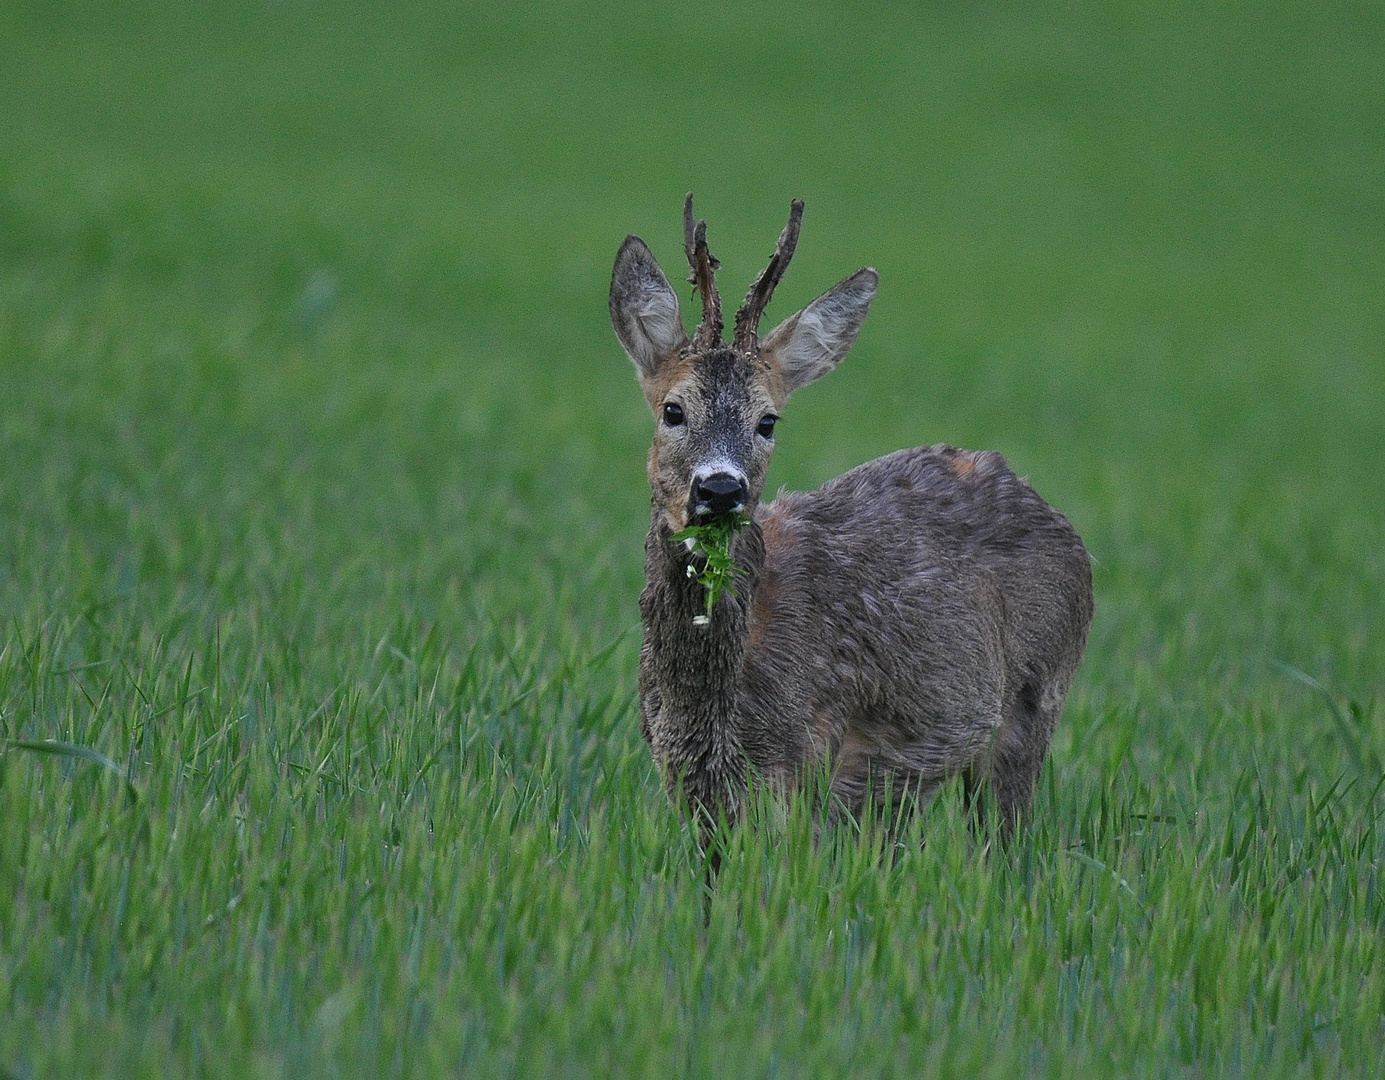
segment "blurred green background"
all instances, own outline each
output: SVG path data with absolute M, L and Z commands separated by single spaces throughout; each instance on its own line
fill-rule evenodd
M 149 702 L 138 678 L 105 683 L 129 714 L 96 707 L 101 683 L 70 685 L 81 664 L 190 686 L 222 648 L 238 649 L 234 697 L 272 696 L 285 717 L 302 716 L 345 686 L 370 683 L 382 734 L 408 704 L 369 681 L 390 648 L 446 677 L 492 653 L 495 670 L 569 672 L 571 697 L 535 707 L 530 728 L 455 691 L 506 766 L 588 806 L 621 797 L 674 830 L 640 744 L 631 703 L 647 497 L 642 464 L 652 425 L 605 313 L 611 259 L 627 232 L 644 237 L 673 279 L 681 278 L 680 200 L 694 190 L 730 302 L 763 266 L 794 196 L 807 202 L 800 249 L 766 319 L 779 320 L 862 264 L 878 268 L 883 285 L 854 352 L 833 376 L 795 396 L 782 425 L 770 484 L 805 488 L 896 447 L 942 441 L 998 450 L 1080 529 L 1094 557 L 1098 612 L 1086 661 L 1055 744 L 1050 790 L 1092 792 L 1118 773 L 1189 805 L 1234 805 L 1249 775 L 1289 800 L 1348 775 L 1367 782 L 1385 744 L 1385 651 L 1380 630 L 1385 540 L 1385 19 L 1377 4 L 800 4 L 90 3 L 11 0 L 0 6 L 0 738 L 93 744 L 146 784 L 145 803 L 174 812 L 195 782 L 229 801 L 244 777 L 184 771 L 242 711 L 220 699 L 184 732 Z M 64 924 L 61 897 L 84 895 L 82 860 L 42 877 L 39 838 L 75 810 L 67 773 L 13 752 L 0 765 L 17 839 L 0 865 L 0 992 L 14 1019 L 0 1066 L 27 1077 L 26 1043 L 68 1025 L 51 1067 L 109 1061 L 80 1034 L 88 1021 L 150 1070 L 168 1061 L 113 1034 L 141 999 L 119 964 L 97 982 L 67 982 L 67 960 L 25 967 L 19 930 L 66 940 L 77 968 L 140 943 Z M 1126 1067 L 1153 1069 L 1169 1048 L 1154 1037 L 1121 1045 Z M 605 702 L 599 741 L 578 744 L 584 696 Z M 244 1053 L 296 1043 L 288 1027 L 243 1035 Z M 1374 882 L 1380 847 L 1371 839 L 1354 867 Z M 285 990 L 290 1012 L 320 990 L 311 979 Z M 265 770 L 280 769 L 273 735 L 259 734 Z M 429 760 L 465 765 L 460 745 Z
M 379 383 L 445 431 L 487 428 L 491 452 L 514 455 L 577 506 L 521 499 L 559 530 L 583 533 L 638 518 L 641 408 L 609 335 L 603 300 L 612 251 L 626 231 L 641 234 L 677 273 L 679 197 L 694 188 L 734 296 L 762 264 L 792 195 L 808 201 L 806 242 L 770 317 L 789 312 L 860 264 L 877 265 L 885 285 L 851 365 L 796 401 L 773 479 L 806 486 L 896 446 L 934 441 L 1000 448 L 1090 535 L 1099 562 L 1118 575 L 1138 550 L 1179 565 L 1168 543 L 1148 543 L 1172 516 L 1227 550 L 1272 546 L 1286 560 L 1336 527 L 1380 525 L 1370 490 L 1382 459 L 1382 25 L 1371 6 L 948 5 L 679 7 L 258 4 L 12 4 L 4 8 L 0 229 L 10 294 L 61 293 L 117 306 L 149 336 L 141 374 L 179 395 L 187 426 L 217 428 L 231 408 L 260 437 L 304 438 L 354 382 Z M 215 340 L 187 378 L 188 321 Z M 102 366 L 55 348 L 84 382 Z M 1359 652 L 1342 675 L 1380 674 Z

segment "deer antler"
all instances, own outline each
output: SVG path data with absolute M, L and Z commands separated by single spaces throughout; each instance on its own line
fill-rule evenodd
M 758 326 L 762 314 L 791 260 L 798 240 L 804 205 L 802 200 L 795 199 L 791 203 L 789 219 L 778 239 L 776 249 L 767 266 L 751 287 L 741 308 L 736 315 L 733 346 L 740 351 L 751 351 L 757 344 Z
M 693 204 L 693 192 L 686 195 L 684 210 L 685 251 L 691 268 L 689 282 L 702 297 L 703 315 L 694 337 L 697 349 L 702 350 L 720 345 L 723 327 L 719 296 L 713 276 L 721 264 L 710 252 L 707 244 L 705 219 L 694 223 Z

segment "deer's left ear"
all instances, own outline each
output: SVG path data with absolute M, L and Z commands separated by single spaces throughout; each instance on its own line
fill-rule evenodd
M 787 394 L 820 378 L 832 370 L 851 348 L 867 314 L 878 285 L 878 274 L 873 268 L 867 267 L 858 271 L 781 323 L 764 339 L 759 350 L 761 357 L 781 372 Z
M 641 380 L 651 378 L 664 360 L 680 350 L 688 339 L 682 323 L 678 299 L 650 250 L 638 237 L 629 235 L 618 252 L 614 266 L 609 299 L 610 314 L 617 337 L 636 367 Z

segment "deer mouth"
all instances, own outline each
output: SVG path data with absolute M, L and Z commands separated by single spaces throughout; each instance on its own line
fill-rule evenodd
M 689 524 L 696 525 L 723 524 L 739 520 L 745 516 L 745 503 L 738 502 L 728 508 L 724 509 L 715 509 L 706 505 L 696 504 L 690 507 L 687 518 Z

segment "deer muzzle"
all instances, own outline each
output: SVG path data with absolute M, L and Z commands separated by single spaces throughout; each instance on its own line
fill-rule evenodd
M 698 518 L 731 514 L 743 509 L 750 493 L 745 478 L 728 472 L 716 472 L 704 477 L 695 477 L 693 484 L 693 494 L 690 518 Z

